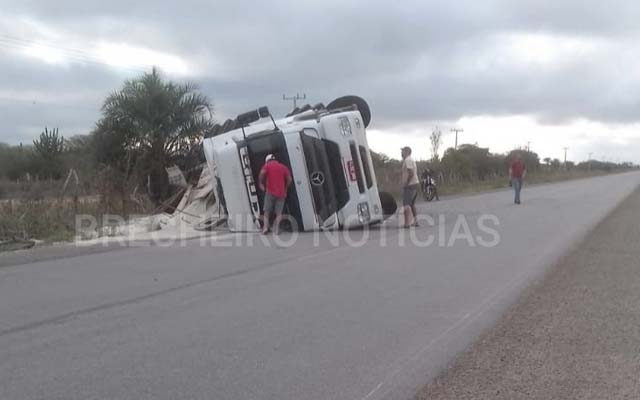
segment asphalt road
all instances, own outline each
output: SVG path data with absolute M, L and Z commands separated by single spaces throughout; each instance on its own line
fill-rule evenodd
M 421 211 L 444 223 L 444 229 L 424 221 L 417 231 L 398 230 L 390 223 L 378 230 L 340 233 L 330 237 L 302 233 L 291 247 L 254 235 L 227 235 L 206 241 L 194 240 L 158 247 L 130 248 L 0 268 L 0 399 L 49 399 L 407 399 L 482 332 L 492 326 L 523 289 L 566 253 L 640 184 L 640 173 L 631 173 L 524 189 L 522 206 L 511 205 L 511 193 L 497 192 L 421 205 Z
M 640 248 L 637 243 L 640 236 L 640 190 L 638 190 L 591 232 L 576 250 L 566 256 L 546 274 L 543 281 L 530 287 L 500 320 L 497 324 L 481 336 L 420 392 L 416 400 L 534 400 L 563 399 L 569 400 L 640 399 L 640 314 L 638 310 L 640 306 Z

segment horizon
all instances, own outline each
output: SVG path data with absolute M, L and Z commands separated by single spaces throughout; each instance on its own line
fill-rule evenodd
M 106 5 L 94 5 L 74 0 L 62 0 L 53 7 L 49 2 L 33 0 L 18 2 L 0 0 L 5 12 L 0 17 L 0 109 L 0 142 L 12 144 L 32 142 L 45 127 L 58 127 L 65 137 L 88 133 L 100 116 L 100 108 L 107 94 L 120 88 L 122 83 L 157 65 L 167 79 L 196 82 L 214 104 L 218 122 L 264 104 L 279 116 L 291 110 L 291 101 L 282 101 L 282 95 L 306 94 L 305 103 L 325 102 L 346 94 L 358 94 L 370 103 L 373 116 L 369 132 L 371 148 L 395 158 L 395 149 L 405 144 L 415 148 L 415 158 L 430 159 L 428 136 L 437 126 L 443 131 L 443 149 L 454 146 L 450 128 L 462 128 L 458 143 L 478 144 L 496 154 L 529 145 L 539 156 L 563 159 L 563 147 L 569 147 L 567 159 L 576 162 L 587 160 L 589 154 L 601 161 L 640 163 L 640 117 L 637 113 L 640 59 L 638 50 L 640 5 L 622 1 L 610 3 L 568 1 L 554 6 L 527 1 L 492 0 L 481 4 L 469 1 L 451 4 L 434 1 L 409 3 L 390 7 L 381 2 L 345 4 L 329 1 L 312 5 L 280 0 L 271 5 L 251 4 L 252 13 L 247 15 L 245 3 L 200 5 L 198 9 L 172 4 L 149 11 L 148 3 L 116 1 Z M 320 17 L 325 23 L 311 26 L 303 22 Z

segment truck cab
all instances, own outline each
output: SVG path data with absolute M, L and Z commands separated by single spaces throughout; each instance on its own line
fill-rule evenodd
M 266 156 L 272 154 L 291 170 L 293 182 L 288 191 L 284 212 L 288 217 L 292 230 L 316 230 L 360 227 L 382 222 L 383 216 L 377 184 L 365 131 L 365 121 L 357 106 L 350 106 L 331 110 L 321 107 L 296 113 L 279 120 L 265 118 L 266 106 L 258 110 L 257 117 L 250 123 L 240 116 L 234 121 L 225 123 L 228 129 L 204 140 L 203 147 L 207 161 L 217 175 L 214 179 L 221 187 L 228 213 L 228 226 L 231 231 L 259 231 L 264 193 L 258 189 L 257 180 Z

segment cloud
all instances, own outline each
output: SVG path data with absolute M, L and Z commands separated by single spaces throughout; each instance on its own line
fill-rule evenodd
M 4 12 L 0 19 L 0 84 L 0 106 L 4 124 L 0 129 L 0 141 L 18 141 L 31 136 L 36 126 L 54 119 L 61 129 L 89 130 L 99 115 L 98 110 L 105 95 L 152 64 L 160 65 L 171 79 L 194 80 L 215 103 L 219 120 L 259 105 L 268 105 L 277 115 L 287 112 L 291 105 L 281 100 L 282 93 L 305 92 L 311 103 L 324 102 L 348 93 L 363 95 L 373 109 L 373 127 L 382 132 L 402 132 L 401 127 L 455 122 L 475 117 L 507 118 L 524 115 L 542 127 L 568 126 L 584 119 L 607 125 L 624 124 L 631 126 L 639 121 L 637 95 L 640 85 L 640 24 L 640 4 L 627 1 L 582 1 L 542 2 L 533 0 L 441 1 L 388 2 L 378 1 L 343 2 L 335 0 L 304 2 L 290 0 L 217 2 L 198 0 L 170 3 L 116 0 L 104 3 L 75 0 L 0 2 Z M 14 102 L 7 99 L 6 93 L 16 93 Z M 42 106 L 38 112 L 29 97 Z

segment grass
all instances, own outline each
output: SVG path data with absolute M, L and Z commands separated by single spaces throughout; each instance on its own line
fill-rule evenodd
M 26 181 L 17 182 L 0 179 L 0 200 L 5 199 L 17 199 L 40 200 L 46 198 L 54 198 L 60 195 L 63 187 L 64 181 L 56 180 Z
M 47 244 L 72 240 L 76 235 L 76 216 L 85 215 L 96 217 L 96 222 L 101 223 L 103 214 L 120 214 L 120 209 L 110 205 L 106 205 L 95 196 L 82 199 L 75 204 L 72 199 L 67 198 L 62 201 L 55 199 L 31 200 L 0 200 L 0 241 L 14 238 L 18 240 L 37 240 Z M 127 206 L 130 214 L 143 214 L 147 211 L 135 203 L 128 201 Z
M 548 172 L 544 171 L 538 171 L 527 175 L 525 179 L 526 184 L 541 184 L 559 182 L 605 175 L 618 172 L 626 172 L 626 170 L 615 171 L 609 173 L 601 171 L 593 171 L 579 170 L 575 169 L 566 171 L 564 170 Z M 441 195 L 448 195 L 470 193 L 476 193 L 490 191 L 509 187 L 509 181 L 507 176 L 488 180 L 472 182 L 463 182 L 452 185 L 442 185 L 438 188 Z
M 76 206 L 71 199 L 67 198 L 62 201 L 51 197 L 41 198 L 41 187 L 38 191 L 30 192 L 19 200 L 11 199 L 0 200 L 0 241 L 13 238 L 21 240 L 37 239 L 46 243 L 51 243 L 71 240 L 76 235 L 75 228 L 76 215 L 90 215 L 96 217 L 119 208 L 117 204 L 106 207 L 99 201 L 99 196 L 91 197 L 81 197 Z M 474 182 L 462 182 L 455 184 L 441 184 L 438 188 L 440 196 L 458 194 L 484 192 L 508 187 L 508 179 L 504 177 Z M 564 181 L 608 174 L 602 171 L 588 171 L 576 170 L 547 172 L 541 171 L 528 175 L 526 180 L 527 184 L 538 184 Z M 400 198 L 400 187 L 384 187 L 392 185 L 380 185 L 382 190 L 390 192 L 398 199 Z M 132 212 L 145 213 L 134 204 L 130 204 L 129 208 Z M 626 172 L 625 169 L 613 172 Z
M 97 215 L 98 205 L 94 202 L 80 202 L 76 211 L 72 202 L 60 202 L 52 200 L 29 200 L 27 201 L 7 201 L 0 203 L 0 238 L 35 239 L 50 243 L 71 240 L 75 234 L 75 215 L 80 214 Z
M 107 190 L 101 195 L 95 194 L 97 190 L 89 185 L 69 186 L 66 191 L 66 196 L 62 197 L 62 190 L 64 186 L 64 180 L 36 180 L 16 182 L 5 180 L 0 180 L 0 243 L 9 241 L 33 239 L 48 243 L 72 240 L 76 235 L 76 215 L 87 215 L 95 217 L 98 222 L 102 221 L 101 216 L 107 214 L 122 214 L 126 209 L 126 214 L 144 214 L 153 209 L 146 197 L 136 196 L 137 200 L 144 201 L 134 201 L 132 197 L 127 197 L 123 203 L 122 195 Z M 78 197 L 74 200 L 74 191 Z
M 489 179 L 482 181 L 466 181 L 453 184 L 438 184 L 438 192 L 440 196 L 478 193 L 509 188 L 509 182 L 507 176 Z M 526 185 L 551 183 L 606 175 L 616 173 L 626 172 L 629 170 L 620 170 L 608 172 L 601 171 L 575 170 L 538 171 L 528 174 L 525 180 Z M 381 190 L 391 193 L 397 199 L 401 199 L 401 192 L 399 187 L 389 187 L 389 185 L 381 185 Z

